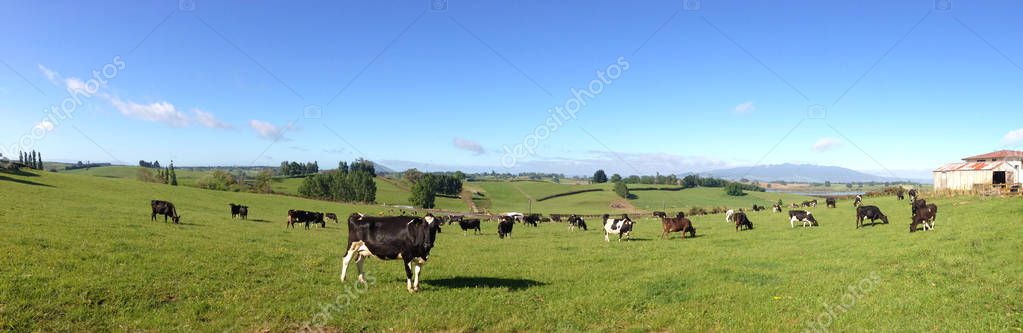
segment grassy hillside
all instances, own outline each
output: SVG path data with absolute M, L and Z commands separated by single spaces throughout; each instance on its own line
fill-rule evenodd
M 134 166 L 109 166 L 105 167 L 99 167 L 86 169 L 66 170 L 58 171 L 61 173 L 65 173 L 109 178 L 122 179 L 137 180 L 140 167 Z M 180 169 L 175 170 L 179 184 L 185 186 L 195 186 L 202 177 L 208 175 L 210 172 L 203 172 Z M 158 169 L 151 169 L 155 173 Z
M 492 222 L 484 225 L 485 236 L 465 236 L 446 227 L 424 272 L 424 291 L 413 296 L 405 291 L 403 270 L 398 263 L 371 260 L 365 265 L 373 282 L 367 290 L 338 280 L 345 230 L 332 223 L 325 229 L 286 229 L 283 214 L 289 208 L 334 211 L 340 214 L 379 207 L 356 207 L 288 197 L 210 191 L 80 175 L 44 173 L 0 176 L 0 314 L 0 331 L 282 331 L 310 322 L 341 331 L 798 331 L 822 317 L 833 331 L 1019 331 L 1023 325 L 1023 269 L 1017 256 L 1023 249 L 1019 217 L 1023 212 L 1019 199 L 954 198 L 933 200 L 942 207 L 936 231 L 908 234 L 909 211 L 904 201 L 867 199 L 889 213 L 893 223 L 855 230 L 851 205 L 844 200 L 837 209 L 815 209 L 822 227 L 791 229 L 783 214 L 751 213 L 756 229 L 737 233 L 720 215 L 694 218 L 700 238 L 684 240 L 658 240 L 660 225 L 649 220 L 638 222 L 634 241 L 605 243 L 599 231 L 571 232 L 562 224 L 545 224 L 538 228 L 516 227 L 512 239 L 497 240 Z M 174 200 L 184 218 L 182 226 L 149 221 L 149 199 Z M 251 221 L 231 221 L 226 208 L 231 201 L 251 206 Z

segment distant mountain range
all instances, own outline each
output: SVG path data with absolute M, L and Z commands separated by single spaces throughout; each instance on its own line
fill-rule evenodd
M 748 167 L 740 167 L 716 170 L 700 173 L 705 175 L 732 180 L 746 179 L 767 182 L 781 181 L 798 182 L 823 182 L 828 181 L 837 183 L 860 182 L 886 182 L 909 181 L 921 183 L 927 183 L 932 180 L 920 178 L 898 178 L 878 176 L 846 168 L 833 166 L 824 166 L 804 164 L 782 164 L 778 165 L 768 165 Z

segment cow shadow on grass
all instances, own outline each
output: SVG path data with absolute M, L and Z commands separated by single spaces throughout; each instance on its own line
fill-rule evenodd
M 0 175 L 0 181 L 8 181 L 21 184 L 46 187 L 55 188 L 54 186 L 46 184 L 44 184 L 32 181 L 13 178 L 8 177 L 3 175 Z
M 880 222 L 866 222 L 862 223 L 861 227 L 869 227 L 867 226 L 873 227 L 877 225 L 886 225 L 886 223 Z
M 246 219 L 248 220 L 243 220 L 248 222 L 265 223 L 272 223 L 272 221 L 261 219 Z
M 456 277 L 452 278 L 423 281 L 423 282 L 432 286 L 443 288 L 454 289 L 487 288 L 506 289 L 510 291 L 517 291 L 526 290 L 534 287 L 547 285 L 545 283 L 533 280 L 525 279 L 512 279 L 481 277 Z

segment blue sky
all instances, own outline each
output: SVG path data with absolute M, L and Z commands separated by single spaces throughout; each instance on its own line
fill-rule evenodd
M 885 175 L 926 175 L 925 171 L 966 156 L 1023 145 L 1018 96 L 1023 86 L 1023 3 L 1016 1 L 965 2 L 921 1 L 643 1 L 338 1 L 321 3 L 188 1 L 30 2 L 3 1 L 0 13 L 0 142 L 6 151 L 26 147 L 42 151 L 47 159 L 104 161 L 175 160 L 178 165 L 276 165 L 282 160 L 318 160 L 322 166 L 362 156 L 396 168 L 445 169 L 587 173 L 598 166 L 617 173 L 680 173 L 754 164 L 805 163 L 843 166 Z M 586 102 L 554 129 L 547 124 L 552 108 L 574 102 Z M 69 119 L 53 118 L 51 108 L 72 99 Z M 601 91 L 579 101 L 572 92 L 587 90 L 596 79 Z M 508 158 L 504 147 L 514 150 L 517 145 L 528 146 L 527 153 Z M 88 88 L 96 70 L 103 82 Z

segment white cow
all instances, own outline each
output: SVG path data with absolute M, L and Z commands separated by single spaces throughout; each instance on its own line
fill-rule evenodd
M 610 242 L 609 235 L 615 234 L 619 236 L 619 240 L 620 242 L 624 236 L 627 239 L 631 239 L 631 234 L 634 222 L 625 214 L 622 219 L 615 219 L 609 218 L 609 215 L 604 214 L 604 237 L 606 242 Z

